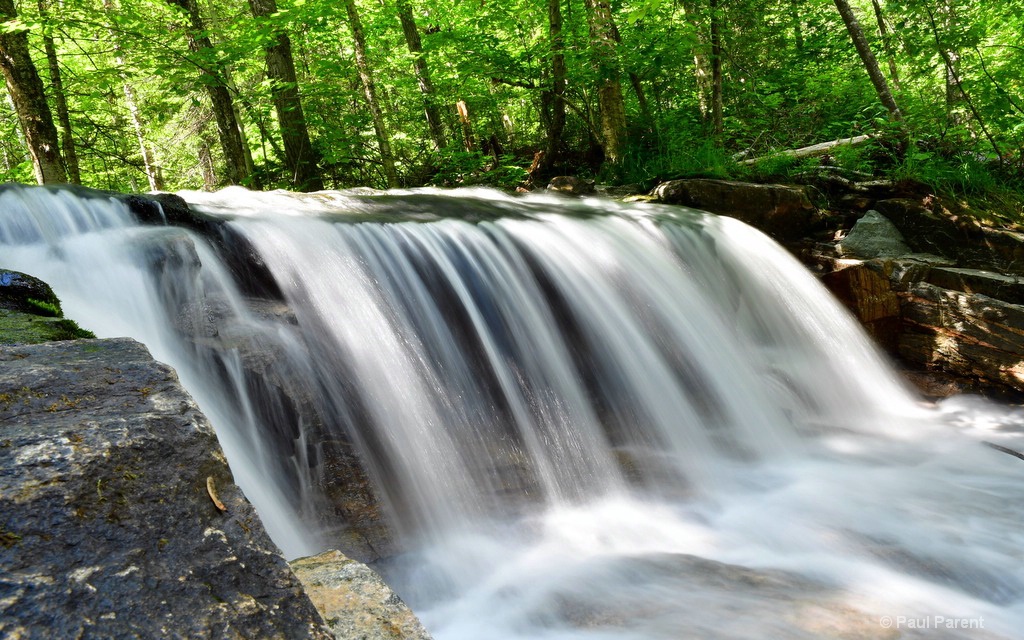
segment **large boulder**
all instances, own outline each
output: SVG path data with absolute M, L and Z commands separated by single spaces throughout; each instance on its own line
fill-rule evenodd
M 153 360 L 143 346 L 129 339 L 74 341 L 0 349 L 0 636 L 16 638 L 191 638 L 330 638 L 330 633 L 232 477 L 210 424 L 180 385 L 172 369 Z
M 780 241 L 796 240 L 808 234 L 815 220 L 816 209 L 810 200 L 804 187 L 787 185 L 760 184 L 708 179 L 682 179 L 663 183 L 655 188 L 652 194 L 659 202 L 696 208 L 719 214 L 737 218 L 767 233 Z
M 430 635 L 406 604 L 384 582 L 380 576 L 366 565 L 353 560 L 338 551 L 328 551 L 318 555 L 291 561 L 292 569 L 304 585 L 308 594 L 326 620 L 336 638 L 370 640 L 430 640 Z

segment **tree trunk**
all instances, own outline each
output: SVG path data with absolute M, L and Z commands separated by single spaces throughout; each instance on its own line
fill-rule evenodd
M 563 23 L 561 9 L 561 0 L 548 0 L 549 43 L 551 54 L 550 87 L 543 92 L 542 101 L 547 131 L 547 149 L 540 166 L 545 169 L 551 168 L 560 160 L 564 150 L 563 136 L 566 120 L 566 106 L 564 98 L 566 83 L 567 69 L 564 52 L 564 37 L 562 31 Z
M 237 99 L 240 95 L 229 69 L 224 69 L 224 75 L 225 83 L 231 95 L 237 98 L 232 100 L 232 107 L 236 122 L 239 123 L 239 132 L 241 141 L 246 171 L 249 182 L 249 187 L 255 190 L 262 190 L 263 186 L 261 181 L 255 171 L 255 165 L 252 152 L 252 148 L 245 134 L 244 128 L 241 124 L 243 120 L 242 110 L 238 103 L 242 100 Z
M 43 36 L 44 49 L 47 61 L 60 130 L 61 147 L 65 164 L 70 182 L 74 184 L 81 184 L 81 178 L 77 153 L 72 130 L 66 96 L 63 85 L 59 62 L 53 37 L 47 34 Z M 45 0 L 39 0 L 38 5 L 41 16 L 46 20 L 48 8 Z
M 408 50 L 413 59 L 413 65 L 421 93 L 423 97 L 424 111 L 430 137 L 435 149 L 439 151 L 447 145 L 439 108 L 437 104 L 435 92 L 430 75 L 425 53 L 423 51 L 419 32 L 410 6 L 407 0 L 396 0 L 397 11 L 402 27 Z
M 692 24 L 697 35 L 697 40 L 692 49 L 694 64 L 694 70 L 697 92 L 698 107 L 702 120 L 706 125 L 711 115 L 711 103 L 712 85 L 710 67 L 707 52 L 707 44 L 701 22 L 699 9 L 693 0 L 684 0 L 682 4 L 686 18 Z
M 198 157 L 201 173 L 203 177 L 204 191 L 214 191 L 217 187 L 217 180 L 211 151 L 210 142 L 204 131 L 200 135 L 198 150 Z
M 642 118 L 646 123 L 653 124 L 653 118 L 650 110 L 648 101 L 640 77 L 633 71 L 626 72 L 638 102 Z M 622 41 L 621 35 L 613 19 L 610 23 L 613 36 L 617 46 L 622 46 Z
M 851 38 L 880 100 L 890 113 L 890 118 L 895 122 L 902 123 L 902 115 L 893 97 L 885 78 L 858 22 L 847 0 L 833 0 L 845 24 Z
M 712 100 L 711 109 L 712 129 L 715 136 L 720 139 L 724 133 L 724 109 L 723 86 L 723 74 L 722 67 L 723 53 L 721 41 L 721 18 L 718 10 L 719 0 L 710 0 L 710 8 L 711 12 L 710 21 L 711 54 L 712 78 Z
M 67 173 L 60 151 L 60 141 L 45 94 L 44 87 L 30 54 L 26 31 L 7 32 L 0 30 L 0 68 L 3 72 L 10 97 L 15 107 L 32 161 L 36 179 L 40 184 L 67 183 Z M 0 24 L 17 18 L 13 0 L 0 0 Z
M 225 83 L 221 69 L 199 65 L 217 124 L 219 138 L 225 158 L 227 181 L 231 184 L 243 184 L 248 178 L 240 129 L 233 107 L 231 96 Z M 213 46 L 206 33 L 196 0 L 166 0 L 171 4 L 185 11 L 189 21 L 188 38 L 190 49 L 195 53 L 213 51 Z
M 144 168 L 149 186 L 151 191 L 159 191 L 163 189 L 162 173 L 157 163 L 153 152 L 146 140 L 145 133 L 146 129 L 134 90 L 131 84 L 125 81 L 123 89 L 126 102 L 139 146 Z M 118 64 L 124 64 L 119 59 Z
M 323 189 L 323 182 L 318 169 L 319 155 L 312 146 L 299 92 L 290 39 L 284 31 L 277 31 L 265 48 L 267 74 L 272 82 L 271 90 L 278 119 L 288 169 L 291 174 L 291 184 L 300 191 L 314 191 Z M 275 0 L 248 0 L 251 10 L 255 18 L 269 17 L 278 11 Z
M 1002 157 L 1002 152 L 997 141 L 987 127 L 981 114 L 962 85 L 955 61 L 951 56 L 950 51 L 942 42 L 934 12 L 927 6 L 925 9 L 931 25 L 937 48 L 945 63 L 947 87 L 947 106 L 950 99 L 949 83 L 954 82 L 956 87 L 958 99 L 968 106 L 975 120 L 992 147 L 997 157 Z
M 872 0 L 872 3 L 882 42 L 886 52 L 890 74 L 894 86 L 899 92 L 900 86 L 894 51 L 892 47 L 890 35 L 884 17 L 881 6 L 878 0 Z
M 389 188 L 395 188 L 399 186 L 392 149 L 388 132 L 381 107 L 377 98 L 375 85 L 366 52 L 366 43 L 361 21 L 356 8 L 354 0 L 345 0 L 345 4 L 350 28 L 354 39 L 356 64 L 374 126 L 379 148 L 384 174 Z
M 468 107 L 465 101 L 460 100 L 456 103 L 456 107 L 462 128 L 463 136 L 463 146 L 467 152 L 472 152 L 475 148 L 475 144 L 472 126 L 468 111 Z
M 617 51 L 611 8 L 608 0 L 585 0 L 588 11 L 588 20 L 590 29 L 592 53 L 598 72 L 598 96 L 601 112 L 601 135 L 605 161 L 616 166 L 622 161 L 627 142 L 627 126 Z

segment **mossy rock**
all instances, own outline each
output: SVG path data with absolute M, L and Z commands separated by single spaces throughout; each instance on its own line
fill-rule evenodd
M 72 320 L 61 318 L 45 317 L 22 312 L 0 309 L 0 345 L 27 344 L 36 344 L 50 341 L 67 340 L 96 337 L 92 332 L 82 329 Z
M 74 321 L 64 318 L 59 299 L 46 283 L 30 275 L 15 271 L 0 269 L 0 345 L 23 344 L 35 344 L 43 342 L 84 338 L 95 338 L 94 334 L 79 327 Z
M 34 314 L 55 317 L 62 317 L 62 313 L 59 300 L 48 284 L 39 279 L 24 273 L 0 268 L 0 308 L 22 311 Z

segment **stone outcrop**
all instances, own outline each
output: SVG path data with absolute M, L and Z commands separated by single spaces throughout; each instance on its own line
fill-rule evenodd
M 682 205 L 737 218 L 763 231 L 779 241 L 792 241 L 803 237 L 811 231 L 815 221 L 817 210 L 810 200 L 804 187 L 787 185 L 760 184 L 708 179 L 682 179 L 663 183 L 655 188 L 652 194 L 659 203 Z
M 951 259 L 930 254 L 911 254 L 893 257 L 852 257 L 848 254 L 838 255 L 833 246 L 819 245 L 804 258 L 822 273 L 822 281 L 855 315 L 883 348 L 909 368 L 934 374 L 909 376 L 929 396 L 943 396 L 963 391 L 973 391 L 1015 397 L 1024 392 L 1024 276 L 959 266 Z
M 28 274 L 0 268 L 0 344 L 34 344 L 48 341 L 95 337 L 91 332 L 84 330 L 71 320 L 64 318 L 59 299 L 46 283 Z
M 233 480 L 213 431 L 169 367 L 154 362 L 143 346 L 128 339 L 73 341 L 0 349 L 0 635 L 15 638 L 192 638 L 330 638 L 328 629 Z
M 292 561 L 291 567 L 305 587 L 309 596 L 324 617 L 336 638 L 370 640 L 430 640 L 430 636 L 406 604 L 387 586 L 379 575 L 365 565 L 350 559 L 338 551 L 329 551 L 318 555 Z
M 930 197 L 919 199 L 895 198 L 876 201 L 875 208 L 899 229 L 906 241 L 915 252 L 936 254 L 955 261 L 959 266 L 1007 273 L 1024 274 L 1024 234 L 1013 230 L 986 227 L 970 216 L 947 211 Z

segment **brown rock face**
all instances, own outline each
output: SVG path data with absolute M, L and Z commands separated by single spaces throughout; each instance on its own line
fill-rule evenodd
M 1024 299 L 1024 284 L 1015 276 L 951 266 L 940 258 L 920 254 L 894 259 L 875 259 L 869 260 L 828 258 L 819 254 L 812 261 L 825 272 L 821 280 L 851 311 L 885 350 L 908 366 L 935 374 L 931 376 L 915 376 L 912 381 L 929 396 L 937 397 L 965 391 L 1005 389 L 1010 394 L 1024 392 L 1024 305 L 1017 302 Z
M 683 179 L 664 183 L 655 188 L 653 194 L 661 203 L 682 205 L 736 218 L 758 228 L 778 240 L 786 241 L 801 238 L 810 232 L 816 210 L 803 187 L 782 185 L 744 183 L 731 181 L 706 179 Z
M 873 269 L 861 261 L 837 261 L 842 267 L 822 277 L 822 281 L 854 314 L 871 335 L 888 351 L 895 351 L 899 343 L 901 321 L 900 316 L 900 300 L 887 277 L 877 269 Z
M 944 370 L 966 376 L 999 382 L 1019 391 L 1024 391 L 1024 306 L 1009 303 L 982 295 L 944 289 L 928 283 L 917 283 L 911 288 L 902 305 L 904 324 L 908 329 L 899 346 L 899 354 L 908 361 L 926 366 L 939 366 Z

